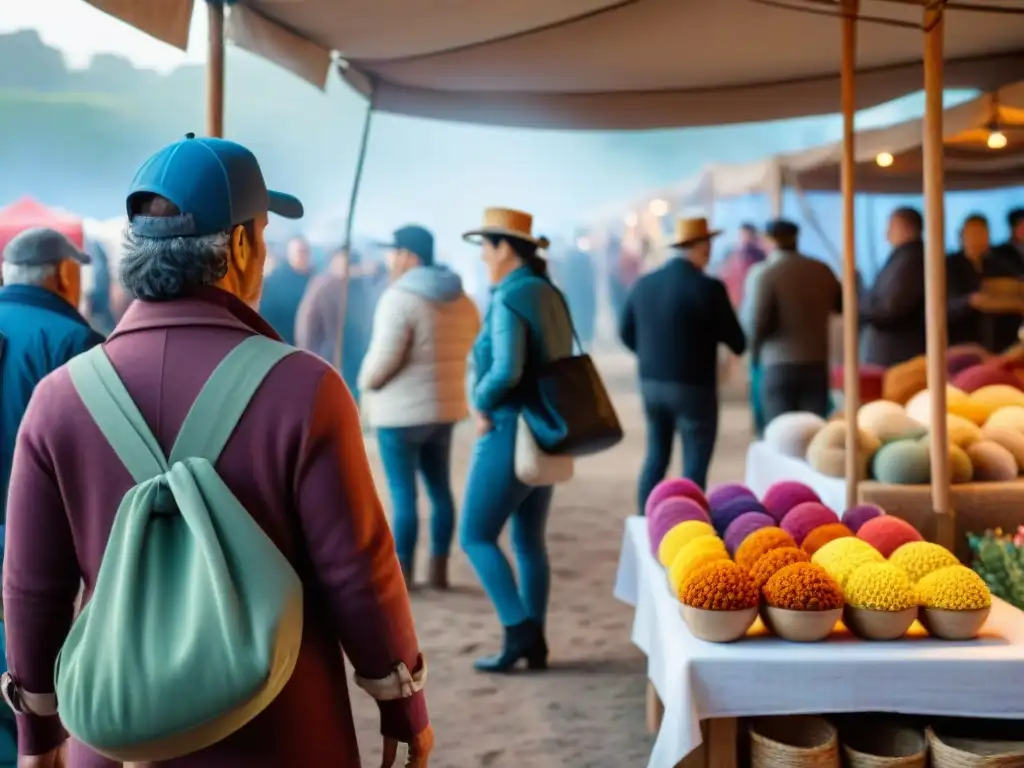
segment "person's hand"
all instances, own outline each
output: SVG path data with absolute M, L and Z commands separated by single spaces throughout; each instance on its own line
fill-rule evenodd
M 414 741 L 408 745 L 408 754 L 405 768 L 428 768 L 429 757 L 434 745 L 434 735 L 432 726 L 428 725 L 422 732 L 417 735 Z M 398 747 L 398 740 L 384 737 L 382 768 L 393 768 L 397 759 Z
M 65 751 L 62 746 L 44 754 L 32 756 L 18 756 L 17 768 L 64 768 L 65 764 Z
M 493 430 L 493 424 L 489 418 L 485 414 L 477 413 L 475 418 L 476 420 L 476 428 L 478 436 L 482 436 Z

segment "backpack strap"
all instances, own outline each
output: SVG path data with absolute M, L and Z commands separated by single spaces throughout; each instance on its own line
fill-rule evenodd
M 75 357 L 67 364 L 71 380 L 92 418 L 137 484 L 151 479 L 167 471 L 168 464 L 159 444 L 118 375 L 101 345 Z
M 169 460 L 170 465 L 191 458 L 203 458 L 215 463 L 253 397 L 269 373 L 283 359 L 298 349 L 262 336 L 252 336 L 239 344 L 219 363 L 193 403 L 173 445 Z

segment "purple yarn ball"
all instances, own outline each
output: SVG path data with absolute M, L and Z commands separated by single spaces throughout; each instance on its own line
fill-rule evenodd
M 663 537 L 674 527 L 680 523 L 692 520 L 709 521 L 707 513 L 699 504 L 691 499 L 677 496 L 662 500 L 647 517 L 647 525 L 652 551 L 656 555 Z
M 748 535 L 762 528 L 775 526 L 775 521 L 771 515 L 756 511 L 742 513 L 730 523 L 724 535 L 724 541 L 729 552 L 734 554 Z
M 714 510 L 738 498 L 745 498 L 756 500 L 756 495 L 747 487 L 739 483 L 727 483 L 716 486 L 706 496 L 710 509 Z
M 815 502 L 820 503 L 820 497 L 811 487 L 796 481 L 779 481 L 769 486 L 761 501 L 777 525 L 783 519 L 788 512 L 798 505 L 807 502 Z
M 717 507 L 712 507 L 711 519 L 714 527 L 721 537 L 732 522 L 745 513 L 754 512 L 767 514 L 762 504 L 753 497 L 739 496 Z
M 796 506 L 788 512 L 780 523 L 780 527 L 794 538 L 799 547 L 803 541 L 811 531 L 823 525 L 839 522 L 839 517 L 835 512 L 819 502 L 805 502 Z
M 647 498 L 645 504 L 645 515 L 649 516 L 660 502 L 668 498 L 677 497 L 686 497 L 696 502 L 703 508 L 708 510 L 708 504 L 699 485 L 687 478 L 671 478 L 664 480 L 654 487 Z
M 842 516 L 842 522 L 852 531 L 856 534 L 861 527 L 868 521 L 886 514 L 881 508 L 873 504 L 862 504 L 849 508 Z

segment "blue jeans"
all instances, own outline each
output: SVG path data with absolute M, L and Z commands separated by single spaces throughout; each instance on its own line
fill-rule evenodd
M 550 587 L 550 571 L 545 538 L 546 525 L 554 490 L 552 486 L 534 487 L 523 485 L 514 474 L 514 456 L 518 411 L 501 410 L 491 414 L 493 429 L 478 439 L 474 448 L 463 507 L 460 534 L 461 545 L 495 608 L 502 626 L 510 627 L 531 619 L 543 625 L 546 616 Z M 499 536 L 508 521 L 511 521 L 511 542 L 519 577 L 518 587 L 509 561 L 498 545 Z
M 753 420 L 754 432 L 757 438 L 761 438 L 767 423 L 765 418 L 765 414 L 762 400 L 761 385 L 762 371 L 760 365 L 750 362 L 749 365 L 749 397 Z
M 418 536 L 417 474 L 421 473 L 432 508 L 431 525 L 431 555 L 448 557 L 454 532 L 455 510 L 450 479 L 450 461 L 453 423 L 377 429 L 378 441 L 393 508 L 392 528 L 398 557 L 401 564 L 411 572 Z
M 683 476 L 692 480 L 702 488 L 706 488 L 707 476 L 717 438 L 718 412 L 717 389 L 713 386 L 697 386 L 655 381 L 641 381 L 641 391 L 646 422 L 646 453 L 638 488 L 638 502 L 639 514 L 644 514 L 644 506 L 649 493 L 666 475 L 671 458 L 674 440 L 677 433 L 682 441 L 683 465 Z

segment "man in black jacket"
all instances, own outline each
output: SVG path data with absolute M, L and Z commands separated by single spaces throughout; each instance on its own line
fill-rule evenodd
M 641 515 L 650 490 L 666 476 L 675 436 L 678 432 L 683 445 L 683 474 L 704 488 L 716 440 L 718 420 L 717 376 L 719 343 L 724 343 L 738 356 L 745 351 L 746 341 L 723 282 L 704 274 L 710 257 L 710 241 L 721 232 L 710 231 L 705 218 L 677 220 L 673 248 L 680 252 L 659 269 L 641 278 L 627 299 L 620 321 L 620 335 L 624 344 L 638 356 L 641 391 L 647 423 L 647 452 L 639 482 L 638 504 Z
M 1013 277 L 1024 281 L 1024 208 L 1015 208 L 1008 213 L 1008 223 L 1010 231 L 1010 239 L 992 250 L 985 273 L 985 277 Z M 1001 351 L 1018 343 L 1019 330 L 1024 316 L 1015 314 L 997 314 L 992 320 L 992 346 L 994 350 Z

